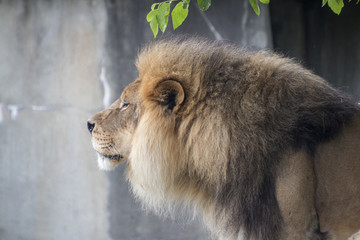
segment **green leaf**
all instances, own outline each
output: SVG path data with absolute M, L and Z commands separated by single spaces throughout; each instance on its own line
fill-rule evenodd
M 249 0 L 252 7 L 255 13 L 259 16 L 260 14 L 260 10 L 257 0 Z
M 167 26 L 167 25 L 166 21 L 165 16 L 161 15 L 156 15 L 157 22 L 159 27 L 162 32 L 164 32 Z
M 211 6 L 211 0 L 197 0 L 198 5 L 200 9 L 200 10 L 205 11 Z
M 173 27 L 174 30 L 181 25 L 188 15 L 188 9 L 184 9 L 183 7 L 183 3 L 181 2 L 179 2 L 174 8 L 171 14 L 172 15 L 172 19 Z
M 340 14 L 342 9 L 344 5 L 343 0 L 328 0 L 328 4 L 332 11 L 335 13 L 339 15 Z
M 157 10 L 158 10 L 156 17 L 160 29 L 163 33 L 166 29 L 170 12 L 170 3 L 168 2 L 167 2 L 160 4 L 160 5 Z
M 326 4 L 328 0 L 322 0 L 322 6 L 323 8 Z
M 269 4 L 270 0 L 260 0 L 260 2 L 262 2 L 264 4 Z
M 158 8 L 159 12 L 159 14 L 164 15 L 164 16 L 169 15 L 170 11 L 170 2 L 163 2 L 163 4 L 162 2 Z
M 155 18 L 156 18 L 157 10 L 152 10 L 147 14 L 146 19 L 149 23 L 150 22 Z
M 150 22 L 150 27 L 153 33 L 154 37 L 155 39 L 158 33 L 158 23 L 156 18 L 153 18 Z

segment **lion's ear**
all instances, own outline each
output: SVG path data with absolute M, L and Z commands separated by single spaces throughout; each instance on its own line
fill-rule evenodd
M 153 93 L 154 95 L 155 100 L 159 102 L 162 105 L 167 107 L 170 112 L 177 111 L 180 106 L 183 102 L 185 98 L 185 95 L 184 90 L 182 86 L 179 82 L 172 80 L 166 80 L 164 81 L 159 83 L 155 88 Z

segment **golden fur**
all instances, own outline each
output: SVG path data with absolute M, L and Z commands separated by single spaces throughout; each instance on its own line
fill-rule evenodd
M 262 239 L 266 240 L 285 239 L 346 239 L 360 228 L 360 124 L 359 107 L 347 97 L 329 86 L 324 80 L 290 60 L 267 52 L 247 52 L 229 44 L 208 41 L 196 38 L 188 39 L 175 38 L 150 44 L 141 51 L 136 63 L 139 73 L 138 79 L 126 88 L 120 98 L 108 108 L 92 117 L 89 121 L 93 145 L 99 156 L 99 166 L 103 169 L 111 169 L 127 158 L 127 175 L 135 196 L 148 208 L 159 214 L 166 214 L 179 206 L 191 207 L 201 214 L 210 231 L 220 239 Z

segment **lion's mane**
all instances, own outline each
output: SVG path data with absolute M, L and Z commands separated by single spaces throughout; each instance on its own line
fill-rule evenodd
M 139 55 L 136 64 L 139 71 L 140 92 L 144 111 L 139 121 L 133 137 L 132 148 L 128 165 L 128 176 L 135 196 L 142 200 L 144 205 L 162 214 L 178 204 L 193 205 L 195 209 L 203 213 L 205 220 L 215 234 L 225 238 L 236 239 L 240 232 L 247 239 L 278 239 L 282 220 L 275 193 L 275 178 L 280 160 L 284 158 L 287 151 L 305 151 L 311 158 L 319 144 L 334 138 L 341 129 L 360 108 L 348 97 L 331 87 L 323 79 L 302 67 L 292 60 L 265 51 L 257 52 L 248 52 L 233 45 L 221 42 L 213 42 L 196 38 L 189 39 L 176 38 L 168 40 L 159 41 L 144 48 Z M 165 107 L 166 103 L 157 100 L 159 93 L 154 90 L 163 80 L 173 80 L 180 84 L 184 92 L 184 98 L 179 106 Z M 177 97 L 177 92 L 170 89 L 165 96 L 169 102 Z

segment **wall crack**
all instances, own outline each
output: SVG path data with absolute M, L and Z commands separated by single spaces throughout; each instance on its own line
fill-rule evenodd
M 0 103 L 0 123 L 5 121 L 7 119 L 11 119 L 9 120 L 15 121 L 17 120 L 21 112 L 25 110 L 29 110 L 37 112 L 49 112 L 65 110 L 70 109 L 74 109 L 78 111 L 89 113 L 89 114 L 95 111 L 98 111 L 98 109 L 95 110 L 85 109 L 80 108 L 72 106 L 52 105 L 41 105 L 19 104 L 12 104 L 1 102 Z
M 106 69 L 104 64 L 103 62 L 101 68 L 100 76 L 99 78 L 101 83 L 103 87 L 104 94 L 103 99 L 103 105 L 104 107 L 108 107 L 111 103 L 112 98 L 111 95 L 111 88 L 108 80 L 106 74 Z

